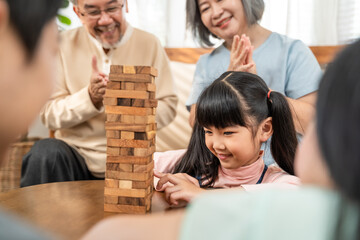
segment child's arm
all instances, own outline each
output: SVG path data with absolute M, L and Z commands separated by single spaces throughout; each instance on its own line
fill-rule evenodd
M 166 200 L 170 205 L 179 207 L 185 205 L 205 190 L 201 188 L 197 179 L 192 177 L 185 173 L 167 174 L 161 173 L 154 171 L 154 175 L 160 179 L 157 184 L 156 190 L 165 192 Z M 172 183 L 170 185 L 166 183 Z

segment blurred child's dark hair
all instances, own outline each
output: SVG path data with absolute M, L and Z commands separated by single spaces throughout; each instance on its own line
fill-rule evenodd
M 268 98 L 269 89 L 264 81 L 258 76 L 250 73 L 240 72 L 226 72 L 211 84 L 201 95 L 197 103 L 196 116 L 196 122 L 186 155 L 179 161 L 173 172 L 184 172 L 196 177 L 203 176 L 209 181 L 209 185 L 213 184 L 217 178 L 219 162 L 217 158 L 208 150 L 205 144 L 205 136 L 203 127 L 214 127 L 219 129 L 231 126 L 238 125 L 249 128 L 255 134 L 260 123 L 268 117 L 272 117 L 273 134 L 271 141 L 271 152 L 277 164 L 284 170 L 290 174 L 294 174 L 293 162 L 298 141 L 290 109 L 287 101 L 284 96 L 280 93 L 272 91 Z
M 360 203 L 360 181 L 359 177 L 360 167 L 360 143 L 359 139 L 360 127 L 360 41 L 358 41 L 339 54 L 333 63 L 329 64 L 327 69 L 322 78 L 319 89 L 318 95 L 316 120 L 317 118 L 317 131 L 318 139 L 322 154 L 332 177 L 341 192 L 348 197 L 355 200 Z
M 57 14 L 58 10 L 64 1 L 62 0 L 7 0 L 7 4 L 9 5 L 10 17 L 11 23 L 23 44 L 24 48 L 27 53 L 27 56 L 30 61 L 35 51 L 42 32 L 44 26 L 52 20 L 54 19 Z

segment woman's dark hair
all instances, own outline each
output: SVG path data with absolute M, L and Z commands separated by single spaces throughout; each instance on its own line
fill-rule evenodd
M 15 30 L 22 42 L 27 53 L 28 59 L 31 59 L 35 51 L 44 26 L 51 20 L 56 16 L 58 10 L 62 4 L 63 0 L 6 0 L 9 7 L 10 17 L 10 21 Z
M 196 122 L 190 142 L 188 150 L 181 160 L 176 166 L 174 172 L 184 172 L 195 177 L 204 176 L 209 182 L 209 184 L 213 184 L 217 178 L 218 172 L 219 161 L 207 148 L 205 144 L 205 136 L 203 127 L 208 127 L 223 128 L 231 126 L 238 125 L 249 128 L 255 134 L 260 123 L 268 117 L 272 117 L 273 134 L 271 141 L 271 152 L 276 162 L 282 169 L 291 174 L 294 174 L 293 164 L 296 148 L 298 143 L 290 109 L 286 99 L 283 95 L 277 92 L 271 92 L 269 99 L 267 96 L 269 89 L 264 81 L 258 76 L 253 74 L 241 72 L 226 72 L 211 84 L 201 95 L 197 103 L 196 118 Z
M 324 160 L 329 170 L 331 176 L 341 192 L 346 196 L 360 203 L 360 182 L 359 178 L 360 168 L 360 142 L 359 138 L 360 130 L 360 41 L 358 41 L 346 49 L 330 64 L 324 74 L 319 88 L 317 106 L 317 132 L 319 144 Z
M 198 5 L 198 0 L 186 0 L 186 20 L 187 26 L 191 31 L 195 39 L 197 39 L 201 46 L 211 47 L 215 44 L 210 41 L 210 36 L 215 38 L 219 38 L 213 34 L 206 28 L 201 19 L 201 14 Z M 247 22 L 249 26 L 257 23 L 262 17 L 264 10 L 264 0 L 238 0 L 241 1 L 243 6 L 244 12 Z

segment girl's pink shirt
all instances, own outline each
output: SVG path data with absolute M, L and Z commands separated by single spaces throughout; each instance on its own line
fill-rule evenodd
M 225 169 L 220 166 L 219 168 L 218 179 L 215 181 L 214 188 L 224 188 L 243 187 L 247 191 L 253 191 L 265 188 L 295 188 L 301 184 L 300 180 L 298 177 L 290 175 L 274 164 L 270 165 L 264 176 L 263 180 L 261 184 L 255 184 L 260 178 L 265 166 L 264 162 L 261 155 L 258 160 L 250 165 L 234 169 Z M 154 152 L 154 169 L 159 172 L 166 173 L 171 173 L 176 163 L 182 158 L 186 151 L 186 148 L 181 150 L 178 150 L 162 152 Z M 156 186 L 158 179 L 154 178 L 154 186 Z

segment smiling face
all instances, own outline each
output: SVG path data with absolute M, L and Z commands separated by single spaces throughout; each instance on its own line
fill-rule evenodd
M 124 0 L 79 0 L 77 6 L 74 6 L 74 10 L 82 22 L 84 26 L 90 34 L 94 37 L 102 44 L 104 48 L 110 48 L 115 46 L 121 39 L 125 32 L 126 28 L 126 21 L 122 9 L 124 4 Z M 91 15 L 100 10 L 102 10 L 98 17 Z M 112 9 L 119 9 L 116 11 L 112 12 Z
M 259 157 L 260 149 L 262 140 L 260 136 L 260 130 L 258 130 L 254 138 L 253 133 L 249 128 L 244 127 L 237 125 L 220 129 L 213 127 L 204 128 L 205 134 L 205 141 L 206 145 L 211 152 L 218 158 L 220 162 L 222 167 L 228 169 L 235 169 L 244 166 L 249 165 L 256 161 Z
M 231 41 L 235 35 L 245 33 L 248 26 L 246 18 L 241 0 L 198 0 L 198 4 L 203 24 L 207 27 L 210 32 L 226 41 Z

